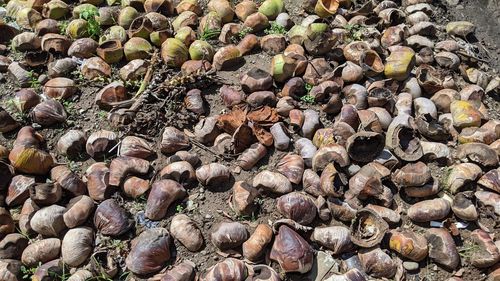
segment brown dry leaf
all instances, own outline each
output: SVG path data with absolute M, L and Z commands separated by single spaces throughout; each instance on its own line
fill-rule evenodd
M 460 234 L 458 229 L 452 220 L 448 219 L 446 219 L 443 223 L 444 227 L 448 229 L 453 236 L 458 236 Z
M 247 118 L 248 116 L 248 119 L 262 126 L 271 126 L 275 123 L 279 121 L 279 116 L 275 109 L 268 106 L 264 106 L 260 108 L 252 111 L 248 113 Z
M 252 129 L 253 133 L 256 137 L 259 142 L 264 145 L 269 147 L 270 146 L 273 144 L 273 138 L 270 132 L 267 131 L 258 125 L 257 124 L 253 124 Z
M 218 117 L 217 125 L 220 129 L 229 134 L 234 134 L 237 129 L 241 126 L 246 123 L 246 114 L 247 116 L 246 110 L 240 109 L 242 108 L 235 107 L 232 111 L 226 114 L 223 114 Z
M 236 153 L 240 153 L 242 152 L 252 144 L 255 142 L 255 138 L 250 127 L 244 124 L 237 128 L 233 135 L 233 144 L 234 152 Z

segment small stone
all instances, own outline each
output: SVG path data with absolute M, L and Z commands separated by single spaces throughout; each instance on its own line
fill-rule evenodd
M 415 262 L 405 261 L 404 263 L 403 261 L 403 266 L 406 270 L 410 271 L 414 271 L 418 269 L 419 268 L 419 264 Z
M 38 78 L 38 82 L 43 85 L 44 84 L 49 80 L 48 76 L 44 74 L 41 74 Z
M 291 28 L 293 26 L 293 22 L 290 17 L 289 14 L 285 13 L 280 13 L 277 17 L 275 21 L 275 22 L 281 26 L 285 27 L 287 30 Z

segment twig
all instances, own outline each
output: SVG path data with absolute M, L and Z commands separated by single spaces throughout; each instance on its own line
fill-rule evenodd
M 135 134 L 135 136 L 143 138 L 151 142 L 155 142 L 155 140 L 149 136 L 143 134 L 137 133 L 133 133 L 134 136 Z
M 236 154 L 231 154 L 225 153 L 221 154 L 214 151 L 198 141 L 196 139 L 190 138 L 190 141 L 195 145 L 215 155 L 218 159 L 225 160 L 229 161 L 240 155 L 242 153 Z
M 484 63 L 489 63 L 488 61 L 474 56 L 468 54 L 461 51 L 457 51 L 457 54 L 462 55 L 468 58 L 480 61 Z
M 214 155 L 214 156 L 220 160 L 228 160 L 224 157 L 222 156 L 218 153 L 214 151 L 198 141 L 193 138 L 189 138 L 191 143 L 192 143 L 196 146 L 204 150 L 209 152 Z
M 123 141 L 120 141 L 107 152 L 110 153 L 116 149 L 121 143 Z
M 147 95 L 142 95 L 149 83 L 152 78 L 154 66 L 155 66 L 158 57 L 158 53 L 156 49 L 151 59 L 150 65 L 143 80 L 141 84 L 141 86 L 134 97 L 136 100 L 129 110 L 136 113 L 141 106 L 144 100 L 146 99 Z
M 152 79 L 154 66 L 157 60 L 159 52 L 155 51 L 152 56 L 147 72 L 141 83 L 141 85 L 137 92 L 132 99 L 127 100 L 120 102 L 112 103 L 113 108 L 111 112 L 115 111 L 121 108 L 130 108 L 126 111 L 133 112 L 137 112 L 142 104 L 146 97 L 142 95 L 145 90 L 149 84 L 150 80 Z
M 308 65 L 309 63 L 318 76 L 320 76 L 321 79 L 321 75 L 322 76 L 311 61 L 312 60 L 308 60 Z
M 141 85 L 136 94 L 134 97 L 134 99 L 138 98 L 145 90 L 149 83 L 152 78 L 153 74 L 153 69 L 155 64 L 157 60 L 158 52 L 156 49 L 152 56 L 150 64 L 148 68 L 145 76 L 141 83 Z

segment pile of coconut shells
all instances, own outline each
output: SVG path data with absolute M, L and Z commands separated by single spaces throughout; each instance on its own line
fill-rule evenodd
M 468 21 L 442 22 L 430 0 L 379 1 L 321 0 L 294 1 L 160 0 L 82 0 L 78 2 L 57 0 L 0 0 L 0 71 L 2 86 L 0 169 L 0 280 L 100 280 L 227 281 L 301 280 L 322 281 L 403 280 L 500 280 L 500 126 L 498 101 L 500 78 L 470 43 L 476 27 Z M 196 116 L 196 122 L 184 127 L 162 123 L 162 134 L 149 136 L 121 130 L 121 125 L 135 121 L 109 118 L 112 129 L 75 126 L 68 116 L 78 119 L 78 112 L 68 110 L 67 103 L 78 101 L 85 85 L 105 81 L 105 86 L 92 93 L 92 107 L 111 113 L 125 109 L 145 95 L 160 104 L 167 91 L 164 83 L 147 83 L 166 68 L 183 77 L 232 72 L 235 83 L 223 83 L 217 87 L 179 90 L 184 109 Z M 217 201 L 211 214 L 198 214 L 197 207 Z M 143 81 L 138 91 L 129 84 Z

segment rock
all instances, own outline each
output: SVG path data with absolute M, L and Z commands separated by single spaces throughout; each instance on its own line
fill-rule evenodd
M 406 270 L 410 271 L 414 271 L 418 270 L 419 266 L 419 264 L 415 262 L 408 261 L 404 261 L 406 262 L 403 262 L 403 266 Z

